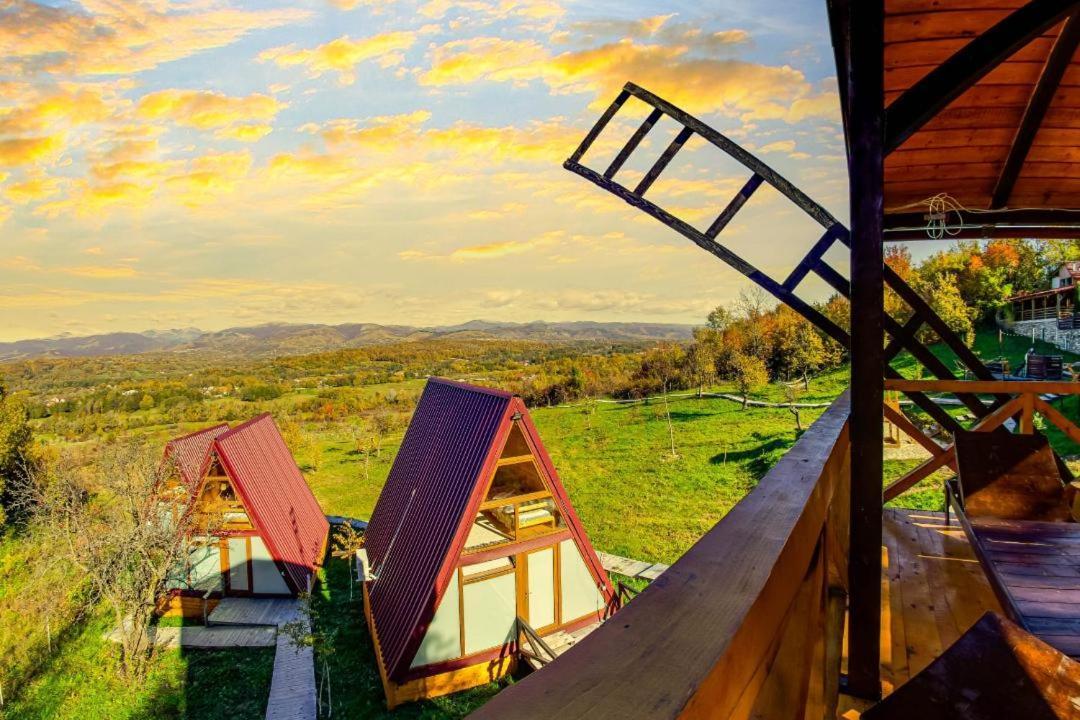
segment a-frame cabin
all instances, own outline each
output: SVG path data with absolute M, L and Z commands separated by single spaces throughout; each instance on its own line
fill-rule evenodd
M 522 400 L 508 393 L 441 379 L 430 379 L 425 388 L 367 529 L 366 549 L 372 578 L 364 584 L 364 602 L 388 705 L 441 695 L 486 683 L 512 671 L 517 663 L 519 617 L 542 636 L 579 630 L 602 621 L 614 603 L 614 590 L 572 506 Z
M 215 600 L 224 596 L 289 597 L 308 590 L 325 554 L 329 525 L 270 414 L 263 414 L 231 429 L 223 423 L 172 440 L 165 447 L 165 462 L 171 466 L 166 495 L 172 494 L 181 506 L 193 501 L 187 562 L 174 573 L 167 613 L 201 614 L 205 596 Z

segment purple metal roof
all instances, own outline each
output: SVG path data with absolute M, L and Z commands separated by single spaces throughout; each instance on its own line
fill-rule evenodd
M 305 591 L 307 580 L 321 563 L 329 525 L 270 414 L 262 414 L 218 436 L 214 442 L 215 450 L 270 554 L 284 569 L 288 583 L 294 591 Z
M 164 460 L 168 463 L 174 463 L 183 481 L 189 488 L 194 489 L 205 473 L 210 459 L 210 452 L 214 439 L 229 429 L 227 424 L 224 423 L 210 427 L 204 428 L 169 441 L 165 447 Z
M 407 672 L 423 635 L 448 584 L 487 484 L 518 412 L 529 445 L 543 467 L 555 499 L 586 562 L 611 598 L 611 585 L 567 497 L 562 484 L 521 399 L 505 392 L 434 378 L 426 386 L 368 526 L 365 546 L 377 579 L 369 585 L 371 612 L 377 631 L 383 663 L 392 678 L 398 679 Z
M 510 394 L 434 378 L 427 383 L 370 520 L 364 543 L 378 580 L 369 587 L 370 602 L 385 666 L 391 675 L 398 676 L 408 668 L 420 632 L 426 627 L 456 560 L 446 563 L 485 468 L 496 460 L 508 427 L 507 421 L 512 398 Z

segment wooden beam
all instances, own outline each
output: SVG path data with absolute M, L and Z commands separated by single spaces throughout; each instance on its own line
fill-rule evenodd
M 1039 397 L 1034 397 L 1034 403 L 1035 409 L 1070 438 L 1074 443 L 1080 443 L 1080 429 L 1056 408 L 1051 405 Z
M 985 224 L 978 222 L 972 225 L 956 226 L 950 227 L 948 238 L 952 240 L 963 239 L 985 239 L 1000 238 L 1013 239 L 1020 238 L 1043 239 L 1080 239 L 1080 213 L 1073 212 L 1073 216 L 1078 216 L 1076 224 L 1070 226 L 1060 225 L 1050 225 L 1038 227 L 1006 224 L 1002 225 Z M 902 228 L 886 231 L 886 242 L 900 242 L 940 240 L 929 236 L 925 223 L 921 226 L 912 228 Z
M 851 460 L 849 598 L 849 655 L 847 689 L 854 696 L 880 698 L 880 634 L 883 446 L 882 437 L 884 350 L 883 196 L 884 4 L 879 2 L 855 2 L 848 5 L 842 23 L 846 30 L 849 64 L 847 75 L 850 209 L 851 225 Z
M 652 128 L 661 118 L 663 113 L 658 109 L 654 109 L 616 156 L 603 174 L 606 179 L 611 180 L 624 164 Z
M 951 444 L 946 451 L 925 461 L 907 474 L 885 488 L 883 495 L 885 502 L 891 501 L 941 468 L 947 465 L 955 466 L 955 452 Z
M 1019 425 L 1019 433 L 1029 435 L 1034 432 L 1034 412 L 1035 408 L 1034 401 L 1035 395 L 1030 393 L 1026 393 L 1020 396 L 1021 400 L 1021 415 Z
M 1034 381 L 1012 380 L 1001 381 L 969 380 L 915 380 L 886 378 L 885 389 L 906 392 L 935 392 L 958 393 L 999 394 L 1046 394 L 1067 395 L 1080 394 L 1080 382 L 1066 381 Z
M 1007 205 L 1013 189 L 1033 142 L 1064 75 L 1080 42 L 1080 13 L 1076 13 L 1066 21 L 1055 42 L 1026 108 L 1011 145 L 1009 154 L 1003 166 L 993 193 L 990 208 L 997 209 Z
M 929 459 L 884 489 L 883 497 L 886 502 L 890 501 L 947 464 L 955 465 L 955 451 L 954 444 L 949 444 L 941 454 Z M 979 432 L 987 432 L 997 429 L 1009 418 L 1022 409 L 1022 398 L 1014 398 L 979 421 L 971 430 Z
M 886 418 L 935 457 L 945 453 L 945 449 L 923 433 L 904 414 L 885 403 L 882 408 Z
M 1016 51 L 1075 11 L 1080 2 L 1057 0 L 1031 0 L 974 39 L 897 98 L 886 111 L 885 154 L 891 153 L 932 118 Z M 852 39 L 853 46 L 858 40 L 862 28 Z M 859 59 L 852 57 L 853 67 Z

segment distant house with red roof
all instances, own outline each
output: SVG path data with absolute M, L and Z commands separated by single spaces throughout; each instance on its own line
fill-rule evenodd
M 329 525 L 271 416 L 265 413 L 231 429 L 225 424 L 215 425 L 167 442 L 164 457 L 174 468 L 166 491 L 184 499 L 194 497 L 194 525 L 188 562 L 178 570 L 170 585 L 176 597 L 193 596 L 292 596 L 307 590 L 325 554 Z M 174 602 L 171 609 L 189 609 L 182 601 Z
M 425 388 L 368 525 L 365 545 L 370 575 L 364 586 L 364 606 L 389 707 L 487 683 L 512 671 L 518 659 L 518 617 L 544 636 L 578 631 L 601 622 L 615 603 L 614 590 L 573 508 L 522 400 L 508 393 L 432 378 Z
M 1064 316 L 1071 316 L 1075 311 L 1077 286 L 1080 279 L 1080 261 L 1069 261 L 1060 265 L 1052 275 L 1050 288 L 1036 291 L 1019 293 L 1005 300 L 1010 306 L 1010 319 L 1014 322 L 1049 320 L 1056 320 Z

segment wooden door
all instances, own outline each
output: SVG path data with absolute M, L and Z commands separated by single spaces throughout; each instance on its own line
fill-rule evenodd
M 523 617 L 538 632 L 557 625 L 555 554 L 555 547 L 548 547 L 525 554 L 523 563 L 518 564 L 524 568 L 523 596 L 524 600 Z
M 247 537 L 228 537 L 229 586 L 230 592 L 239 593 L 251 593 L 249 539 Z

